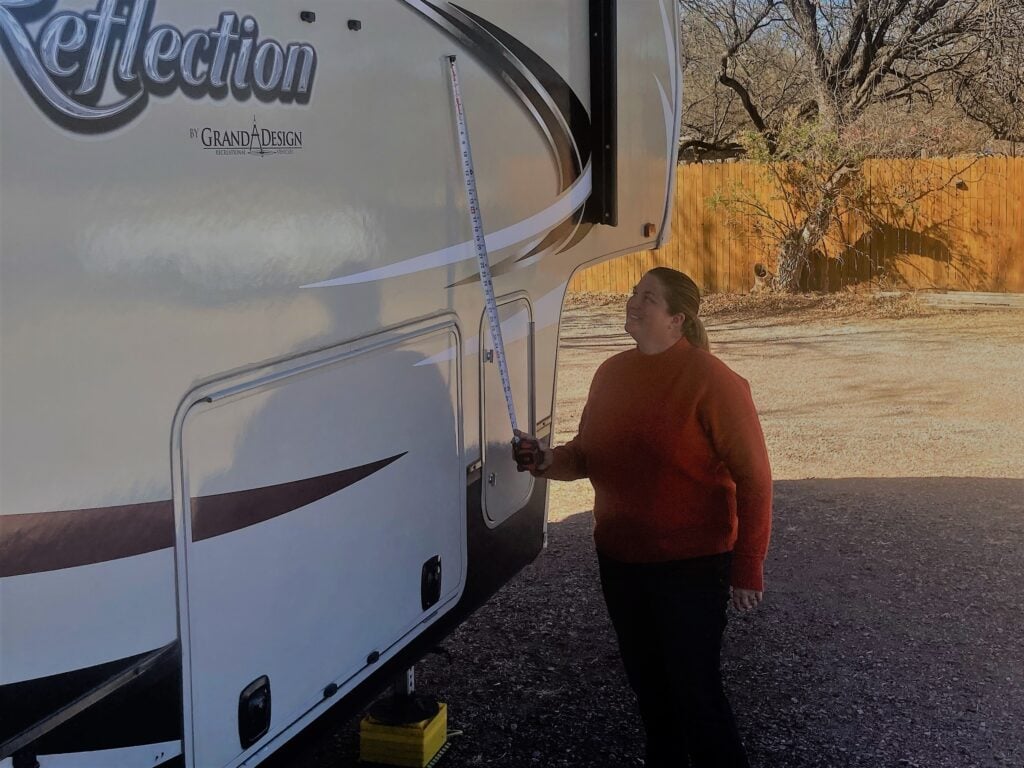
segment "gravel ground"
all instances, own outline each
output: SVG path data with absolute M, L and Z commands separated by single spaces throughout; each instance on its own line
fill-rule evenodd
M 775 528 L 766 569 L 767 600 L 756 613 L 731 617 L 724 649 L 725 680 L 754 766 L 900 768 L 1024 766 L 1024 589 L 1024 313 L 1019 311 L 947 312 L 897 305 L 866 310 L 811 302 L 778 307 L 738 300 L 713 303 L 709 327 L 715 352 L 750 381 L 761 412 L 777 479 Z M 587 482 L 552 487 L 548 550 L 446 641 L 444 655 L 432 656 L 417 667 L 419 688 L 449 702 L 452 745 L 441 766 L 568 766 L 594 768 L 643 765 L 641 732 L 600 595 L 590 533 L 592 493 Z M 618 302 L 585 301 L 570 305 L 565 317 L 559 373 L 557 440 L 571 436 L 593 371 L 605 357 L 627 347 Z M 356 724 L 349 721 L 329 734 L 296 742 L 277 764 L 300 768 L 356 764 Z

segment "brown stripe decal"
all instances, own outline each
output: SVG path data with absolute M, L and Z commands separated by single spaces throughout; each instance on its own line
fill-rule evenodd
M 172 546 L 174 541 L 173 507 L 170 500 L 111 507 L 13 515 L 0 517 L 0 577 L 13 576 L 60 569 L 138 555 Z
M 0 578 L 86 565 L 139 555 L 174 546 L 173 504 L 170 500 L 109 507 L 0 516 Z M 383 460 L 321 476 L 271 486 L 192 499 L 193 539 L 197 541 L 221 535 L 288 513 L 339 491 L 382 469 L 402 457 L 403 453 Z
M 361 480 L 385 467 L 402 457 L 404 453 L 377 462 L 321 476 L 268 487 L 196 498 L 192 500 L 192 525 L 193 540 L 198 541 L 222 535 L 287 513 L 330 495 Z

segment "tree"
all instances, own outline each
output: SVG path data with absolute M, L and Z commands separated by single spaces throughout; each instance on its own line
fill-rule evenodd
M 687 160 L 719 159 L 744 155 L 743 134 L 750 129 L 764 130 L 778 123 L 792 104 L 807 101 L 807 83 L 798 42 L 775 23 L 775 3 L 766 0 L 739 6 L 703 5 L 697 10 L 684 4 L 682 23 L 683 115 L 680 157 Z M 742 83 L 755 84 L 758 105 L 752 109 L 749 89 Z
M 949 129 L 948 123 L 935 123 L 935 131 L 918 131 L 918 142 L 906 131 L 894 130 L 903 114 L 919 119 L 946 103 L 950 84 L 967 72 L 975 72 L 974 93 L 982 93 L 1007 56 L 993 48 L 994 15 L 1008 0 L 680 0 L 685 20 L 700 27 L 706 51 L 690 55 L 709 71 L 711 58 L 717 58 L 716 82 L 742 109 L 745 126 L 728 138 L 769 162 L 786 164 L 776 173 L 784 183 L 802 185 L 791 193 L 797 207 L 790 227 L 777 236 L 777 284 L 782 290 L 795 291 L 812 255 L 821 244 L 846 192 L 856 187 L 866 158 L 914 154 L 939 139 L 936 133 Z M 970 100 L 966 80 L 959 100 L 973 105 L 980 116 L 984 99 Z M 1019 10 L 1024 0 L 1009 0 Z
M 1024 3 L 1009 2 L 989 9 L 986 21 L 974 35 L 966 41 L 973 53 L 965 66 L 958 72 L 954 80 L 955 101 L 968 116 L 989 128 L 996 139 L 1012 143 L 1015 155 L 1016 144 L 1024 141 Z

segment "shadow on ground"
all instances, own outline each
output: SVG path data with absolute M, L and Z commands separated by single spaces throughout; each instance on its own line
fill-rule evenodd
M 754 766 L 796 768 L 914 766 L 940 768 L 1024 765 L 1024 635 L 1020 608 L 1024 575 L 1024 480 L 962 478 L 787 480 L 776 484 L 775 530 L 767 567 L 768 595 L 763 608 L 751 615 L 731 617 L 724 654 L 726 681 Z M 450 728 L 459 731 L 442 766 L 554 766 L 596 768 L 641 765 L 641 735 L 599 592 L 587 512 L 550 525 L 548 551 L 447 640 L 444 655 L 431 656 L 417 668 L 420 685 L 450 703 Z M 287 765 L 297 768 L 356 764 L 355 723 L 348 722 L 328 736 L 290 748 Z

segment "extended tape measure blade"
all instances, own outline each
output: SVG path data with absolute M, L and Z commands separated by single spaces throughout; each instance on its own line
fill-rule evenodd
M 455 56 L 448 56 L 450 77 L 464 181 L 476 255 L 491 336 L 513 435 L 518 431 L 518 425 L 497 304 L 494 292 L 478 194 L 476 189 L 475 176 L 467 124 L 455 60 Z

